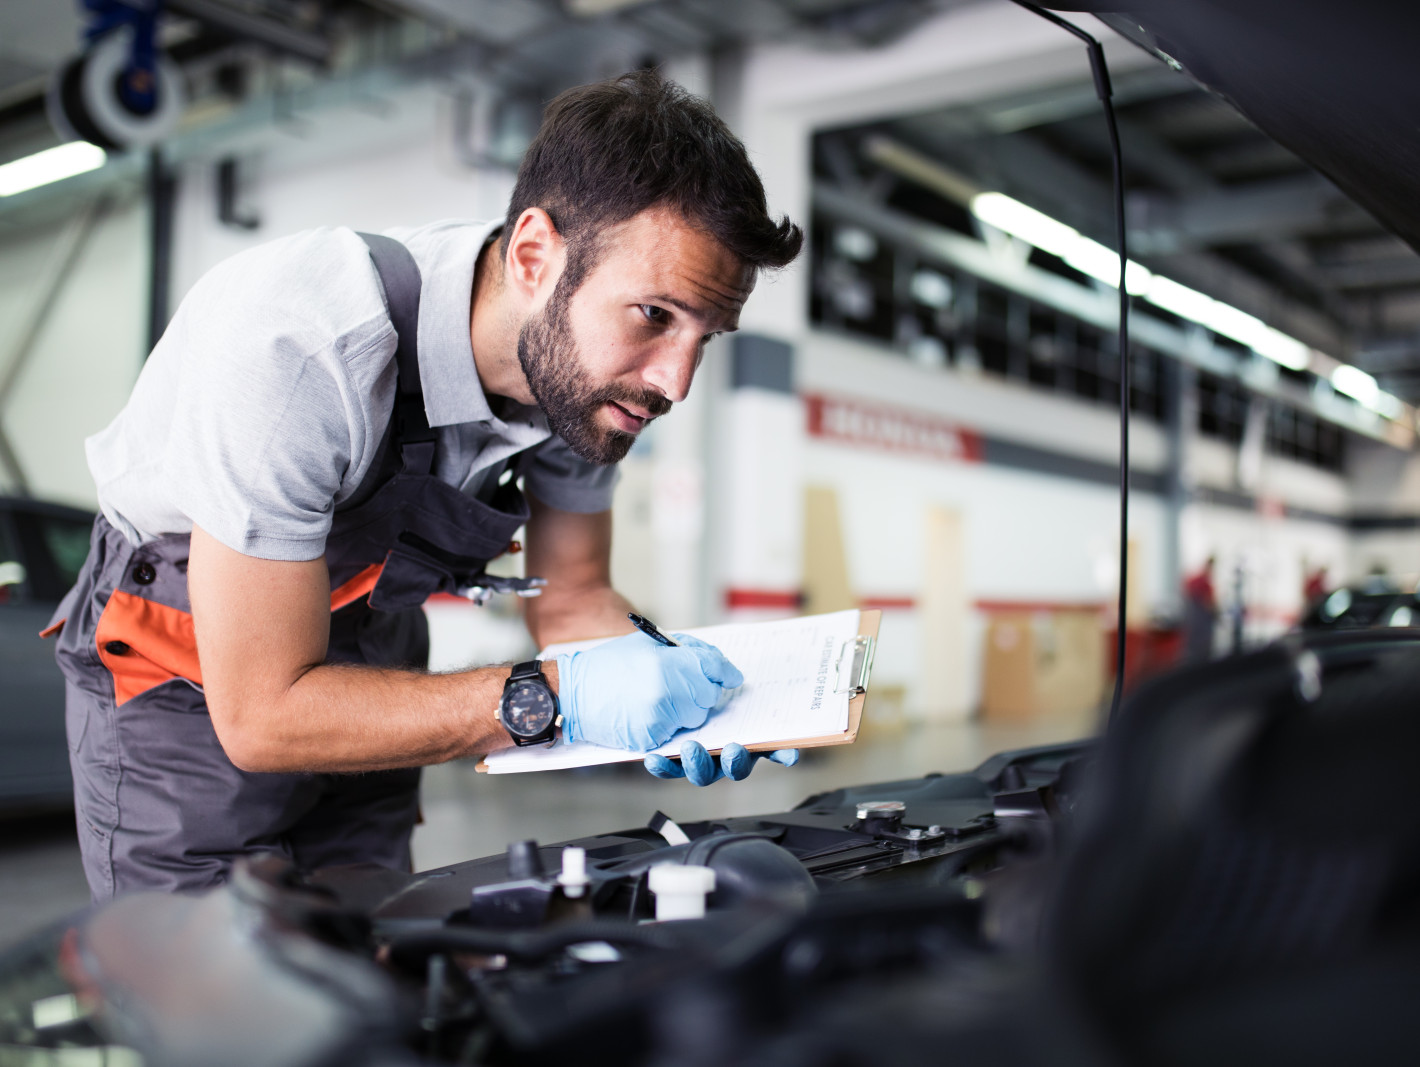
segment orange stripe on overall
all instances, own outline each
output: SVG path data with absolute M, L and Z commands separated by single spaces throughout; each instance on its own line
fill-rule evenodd
M 120 706 L 150 689 L 176 678 L 185 679 L 199 686 L 202 682 L 200 661 L 197 652 L 193 620 L 190 613 L 116 589 L 109 597 L 98 623 L 95 637 L 99 658 L 113 676 L 116 704 Z M 331 592 L 330 603 L 332 612 L 357 601 L 372 591 L 381 573 L 383 564 L 372 564 Z

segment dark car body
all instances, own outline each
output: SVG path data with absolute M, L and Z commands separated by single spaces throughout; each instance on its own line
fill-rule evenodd
M 65 735 L 64 682 L 54 658 L 53 645 L 39 636 L 86 559 L 94 515 L 82 509 L 30 499 L 0 497 L 0 811 L 58 806 L 70 803 L 72 789 Z
M 242 861 L 228 885 L 199 894 L 130 893 L 0 954 L 0 1042 L 39 1063 L 60 1050 L 159 1064 L 405 1067 L 419 1063 L 716 1067 L 926 1067 L 946 1063 L 980 1067 L 1408 1063 L 1420 1038 L 1413 1002 L 1420 985 L 1420 822 L 1411 769 L 1420 731 L 1409 697 L 1420 683 L 1420 637 L 1406 629 L 1294 636 L 1256 653 L 1183 669 L 1136 689 L 1100 740 L 1001 754 L 972 771 L 830 789 L 780 813 L 675 824 L 658 812 L 648 824 L 552 845 L 522 842 L 499 854 L 415 874 L 367 865 L 300 872 L 277 855 Z M 707 867 L 715 874 L 704 917 L 652 923 L 653 871 L 661 865 Z M 585 880 L 558 877 L 571 847 L 585 850 Z
M 1401 628 L 1420 627 L 1420 592 L 1403 591 L 1386 585 L 1373 583 L 1338 588 L 1314 603 L 1303 616 L 1298 625 L 1303 632 L 1325 632 L 1387 627 Z

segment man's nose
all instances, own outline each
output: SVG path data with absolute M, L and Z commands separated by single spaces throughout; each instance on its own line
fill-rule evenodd
M 642 375 L 646 383 L 675 404 L 686 400 L 700 358 L 701 346 L 698 338 L 692 343 L 668 344 L 657 349 L 655 355 L 645 368 Z

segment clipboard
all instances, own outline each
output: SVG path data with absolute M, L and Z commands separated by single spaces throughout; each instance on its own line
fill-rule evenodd
M 850 693 L 848 723 L 845 731 L 832 734 L 751 744 L 745 746 L 749 751 L 766 752 L 786 748 L 813 748 L 849 744 L 857 740 L 871 677 L 882 614 L 881 609 L 859 610 L 858 629 L 856 635 L 841 646 L 835 659 L 835 693 Z M 477 772 L 488 773 L 489 769 L 485 761 L 481 759 L 474 765 Z M 710 748 L 710 754 L 718 754 L 722 749 Z
M 880 609 L 860 610 L 859 628 L 856 637 L 840 649 L 837 665 L 838 672 L 835 692 L 851 692 L 848 726 L 845 732 L 795 740 L 746 745 L 747 750 L 758 752 L 773 751 L 783 748 L 813 748 L 849 744 L 857 740 L 871 677 L 882 614 Z M 713 749 L 711 754 L 718 754 L 719 749 Z

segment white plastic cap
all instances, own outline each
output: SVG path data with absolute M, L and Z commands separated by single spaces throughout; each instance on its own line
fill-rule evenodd
M 649 888 L 656 898 L 656 920 L 661 921 L 704 918 L 706 910 L 706 896 L 715 889 L 715 871 L 709 867 L 672 864 L 661 864 L 651 867 L 648 876 Z
M 583 848 L 570 846 L 563 849 L 561 856 L 562 868 L 557 881 L 567 896 L 574 899 L 582 896 L 589 881 L 586 871 L 586 853 Z

